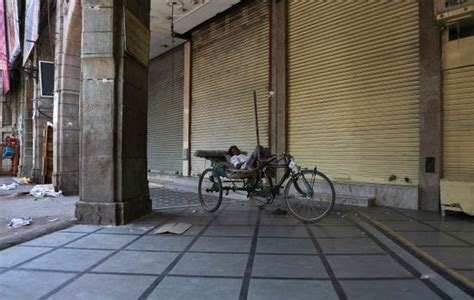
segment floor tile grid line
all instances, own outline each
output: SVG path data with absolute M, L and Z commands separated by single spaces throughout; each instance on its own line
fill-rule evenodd
M 81 272 L 75 271 L 57 270 L 39 269 L 35 268 L 19 267 L 14 270 L 17 271 L 15 270 L 26 271 L 33 271 L 49 273 L 54 273 L 71 274 L 77 274 Z
M 50 250 L 40 254 L 22 262 L 0 271 L 0 275 L 10 270 L 14 269 L 30 262 L 36 259 L 46 255 L 50 253 L 63 247 L 64 246 L 74 242 L 92 234 L 101 229 L 102 228 L 100 228 L 90 232 L 86 233 L 82 232 L 84 235 L 81 236 L 71 240 L 68 242 L 59 246 L 51 247 L 44 247 L 46 248 L 50 248 Z M 27 246 L 20 245 L 19 246 L 23 247 Z
M 239 236 L 223 235 L 208 235 L 204 234 L 201 236 L 205 237 L 220 238 L 233 238 L 240 239 L 238 238 L 244 239 L 246 239 L 253 236 L 250 235 L 246 236 Z
M 26 245 L 17 245 L 18 247 L 31 248 L 52 248 L 53 246 L 37 245 L 28 245 L 24 244 Z
M 449 232 L 442 230 L 433 226 L 418 218 L 414 217 L 411 218 L 419 223 L 434 229 L 435 231 L 444 233 L 445 234 L 457 240 L 467 244 L 471 246 L 474 246 L 474 244 L 467 241 L 454 235 Z M 406 215 L 393 209 L 388 207 L 387 209 L 391 210 L 392 211 L 403 216 L 407 216 Z
M 188 253 L 205 254 L 248 254 L 251 252 L 245 251 L 210 251 L 194 250 L 190 250 L 186 252 Z
M 340 237 L 334 236 L 330 237 L 326 236 L 328 237 L 317 237 L 317 239 L 362 239 L 367 238 L 364 236 L 346 236 Z M 259 238 L 270 238 L 289 239 L 294 239 L 309 238 L 307 237 L 292 237 L 274 236 L 259 236 Z
M 325 253 L 324 256 L 388 256 L 387 253 L 378 252 L 378 253 L 371 252 L 367 253 L 352 253 L 348 252 L 350 253 Z
M 196 275 L 178 274 L 169 274 L 165 277 L 169 277 L 188 278 L 199 278 L 218 279 L 238 279 L 240 280 L 244 278 L 241 276 L 214 275 Z
M 156 226 L 156 223 L 134 223 L 137 224 L 136 227 L 136 228 L 145 227 L 151 227 Z M 75 233 L 84 233 L 84 231 L 74 231 L 74 225 L 73 227 L 63 229 L 58 232 Z M 112 229 L 116 228 L 114 227 L 116 226 L 104 225 L 106 227 L 98 229 L 99 230 L 94 233 L 102 233 L 99 231 L 103 230 Z M 127 227 L 126 225 L 122 227 Z M 130 227 L 128 228 L 132 228 L 134 227 Z M 140 234 L 142 233 L 138 233 L 136 234 Z
M 259 229 L 261 220 L 261 211 L 260 209 L 256 221 L 250 249 L 250 254 L 248 258 L 243 280 L 242 283 L 239 296 L 239 300 L 246 300 L 248 296 L 249 286 L 250 288 L 250 282 L 252 274 L 252 270 L 254 262 L 257 245 Z
M 415 232 L 420 232 L 431 233 L 439 231 L 437 230 L 433 230 L 435 229 L 429 230 L 410 230 L 404 229 L 402 230 L 398 229 L 395 231 L 400 232 L 408 232 L 406 233 Z M 382 222 L 384 221 L 379 221 Z
M 182 258 L 191 248 L 207 229 L 216 220 L 217 216 L 214 216 L 208 223 L 200 232 L 198 235 L 194 236 L 193 240 L 192 240 L 168 266 L 158 277 L 138 298 L 138 299 L 143 300 L 148 298 L 149 296 L 154 290 L 162 281 L 176 265 Z
M 418 244 L 412 243 L 414 244 L 418 247 L 422 247 L 437 248 L 474 248 L 474 245 L 440 245 Z
M 164 220 L 158 224 L 148 230 L 137 236 L 129 242 L 117 249 L 114 249 L 113 252 L 101 259 L 97 262 L 85 270 L 78 273 L 77 275 L 66 281 L 62 284 L 41 297 L 38 299 L 44 300 L 50 297 L 69 285 L 74 282 L 82 276 L 93 270 L 96 267 L 117 253 L 121 251 L 139 239 L 144 236 L 149 232 L 154 230 L 158 227 L 166 223 L 169 220 Z M 62 246 L 58 248 L 64 247 L 65 245 Z M 67 249 L 69 248 L 64 248 Z
M 94 234 L 101 235 L 109 235 L 126 236 L 135 236 L 143 234 L 141 233 L 122 233 L 106 232 L 99 232 L 101 231 L 97 232 Z
M 160 250 L 142 249 L 123 249 L 122 252 L 141 252 L 158 253 L 181 253 L 181 251 L 175 250 Z
M 265 276 L 251 276 L 251 279 L 255 279 L 272 280 L 303 280 L 301 281 L 310 280 L 325 281 L 329 281 L 332 279 L 325 277 L 283 277 L 271 276 L 273 277 Z
M 416 280 L 416 278 L 410 277 L 362 277 L 364 278 L 359 277 L 355 277 L 353 278 L 349 277 L 338 279 L 340 281 L 359 281 L 363 280 L 372 281 L 383 281 L 388 280 L 386 281 L 395 280 Z M 257 276 L 252 276 L 252 279 L 278 280 L 314 280 L 325 281 L 329 281 L 332 279 L 325 277 L 299 277 L 295 278 L 291 277 L 292 278 L 284 277 L 277 277 Z
M 362 231 L 365 232 L 367 237 L 368 237 L 381 248 L 389 255 L 398 263 L 410 273 L 414 276 L 415 279 L 420 281 L 428 288 L 432 291 L 442 299 L 450 299 L 450 297 L 430 280 L 431 279 L 426 279 L 422 278 L 422 274 L 417 270 L 406 262 L 398 255 L 384 244 L 380 241 L 373 235 L 364 228 L 358 224 L 353 220 L 349 220 Z M 396 241 L 382 230 L 374 225 L 373 223 L 369 223 L 372 225 L 378 230 L 393 241 L 404 249 L 406 248 L 401 245 Z
M 402 277 L 398 276 L 398 277 L 353 277 L 354 278 L 348 277 L 337 279 L 340 281 L 381 281 L 400 280 L 410 280 L 417 281 L 418 279 L 411 276 L 406 276 Z
M 313 253 L 315 254 L 307 253 L 293 253 L 289 252 L 281 253 L 277 252 L 273 253 L 269 252 L 258 252 L 257 250 L 256 254 L 261 255 L 266 255 L 270 256 L 274 255 L 283 256 L 291 256 L 295 255 L 302 256 L 320 256 L 319 253 Z M 325 256 L 368 256 L 366 255 L 373 256 L 387 256 L 387 254 L 385 253 L 375 253 L 371 252 L 373 253 L 325 253 Z
M 135 276 L 142 276 L 155 277 L 160 275 L 160 273 L 137 273 L 123 272 L 119 272 L 101 271 L 90 271 L 86 273 L 88 274 L 92 274 L 107 275 L 112 275 Z
M 336 277 L 334 272 L 331 267 L 320 245 L 310 227 L 307 223 L 302 223 L 305 225 L 307 232 L 311 239 L 313 244 L 317 251 L 320 257 L 322 263 L 327 273 L 339 299 L 344 300 L 348 299 L 346 294 L 341 285 Z
M 228 224 L 216 224 L 212 226 L 217 227 L 230 227 L 228 226 L 237 227 L 246 227 L 250 225 L 244 224 L 234 224 L 230 223 Z M 286 227 L 290 228 L 295 227 L 301 227 L 301 225 L 290 225 L 272 224 L 266 224 L 260 226 L 271 227 Z M 348 227 L 351 225 L 345 226 L 347 225 L 341 226 L 343 225 L 331 225 L 329 226 L 340 227 Z M 256 220 L 252 220 L 250 221 L 254 221 Z

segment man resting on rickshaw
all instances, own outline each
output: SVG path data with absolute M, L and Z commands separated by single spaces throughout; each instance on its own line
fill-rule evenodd
M 255 166 L 256 160 L 259 154 L 258 152 L 260 151 L 260 158 L 269 157 L 269 150 L 261 146 L 257 146 L 253 152 L 249 157 L 241 152 L 239 148 L 235 145 L 232 145 L 228 151 L 228 155 L 230 158 L 226 157 L 228 161 L 225 167 L 244 170 L 256 167 Z
M 231 145 L 228 151 L 228 155 L 230 156 L 230 159 L 228 159 L 228 167 L 238 169 L 246 169 L 247 165 L 251 165 L 251 157 L 249 157 L 241 152 L 239 148 L 235 145 Z

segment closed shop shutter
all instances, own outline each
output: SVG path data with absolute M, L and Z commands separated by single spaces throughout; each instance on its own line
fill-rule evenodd
M 269 1 L 249 1 L 244 5 L 233 9 L 224 16 L 205 25 L 192 33 L 192 89 L 191 112 L 191 154 L 198 150 L 215 150 L 227 149 L 231 145 L 235 144 L 245 151 L 251 151 L 256 145 L 255 125 L 253 103 L 253 90 L 257 90 L 259 115 L 260 143 L 266 145 L 268 140 L 268 99 L 269 73 Z M 191 174 L 199 174 L 206 166 L 205 161 L 196 157 L 192 157 Z
M 288 31 L 288 150 L 303 167 L 317 166 L 336 180 L 379 183 L 406 184 L 405 178 L 409 179 L 409 184 L 417 185 L 418 179 L 419 149 L 419 14 L 418 1 L 413 0 L 399 1 L 301 1 L 291 0 L 289 4 Z M 395 175 L 397 180 L 388 181 L 391 175 Z
M 474 182 L 474 37 L 470 37 L 449 42 L 444 45 L 443 53 L 444 57 L 443 66 L 443 140 L 444 147 L 443 152 L 444 157 L 443 164 L 443 176 L 446 180 L 453 181 L 461 181 Z
M 183 138 L 183 90 L 184 54 L 183 47 L 181 46 L 176 49 L 168 52 L 151 61 L 150 60 L 149 73 L 148 127 L 148 139 L 147 143 L 148 159 L 148 168 L 151 172 L 170 173 L 182 172 Z

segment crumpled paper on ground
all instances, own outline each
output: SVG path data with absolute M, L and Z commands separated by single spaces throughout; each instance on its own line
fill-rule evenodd
M 12 218 L 8 226 L 10 228 L 16 228 L 26 226 L 28 226 L 32 224 L 32 219 L 30 218 Z
M 57 197 L 61 195 L 62 195 L 62 191 L 56 192 L 55 193 L 54 186 L 51 184 L 46 184 L 44 185 L 35 185 L 30 192 L 30 196 L 31 195 L 37 198 L 44 197 Z
M 32 182 L 30 178 L 26 177 L 20 177 L 19 179 L 19 183 L 23 185 L 30 184 Z
M 15 189 L 18 185 L 17 183 L 12 183 L 8 185 L 4 184 L 1 187 L 0 185 L 0 190 L 11 190 Z

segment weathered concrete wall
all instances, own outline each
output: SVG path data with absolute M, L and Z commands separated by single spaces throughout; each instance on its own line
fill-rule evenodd
M 53 121 L 53 147 L 54 151 L 53 166 L 53 183 L 56 189 L 61 190 L 66 194 L 79 194 L 79 110 L 80 74 L 81 28 L 82 14 L 80 0 L 74 0 L 68 2 L 58 1 L 57 12 L 56 25 L 55 66 L 56 64 L 55 85 L 54 116 Z
M 82 5 L 82 81 L 80 110 L 81 126 L 80 181 L 80 200 L 77 204 L 76 215 L 80 223 L 97 224 L 123 224 L 152 210 L 148 191 L 146 153 L 146 136 L 147 128 L 146 117 L 148 92 L 147 79 L 147 68 L 124 51 L 123 12 L 123 4 L 149 29 L 149 21 L 150 1 L 92 0 L 83 0 Z

